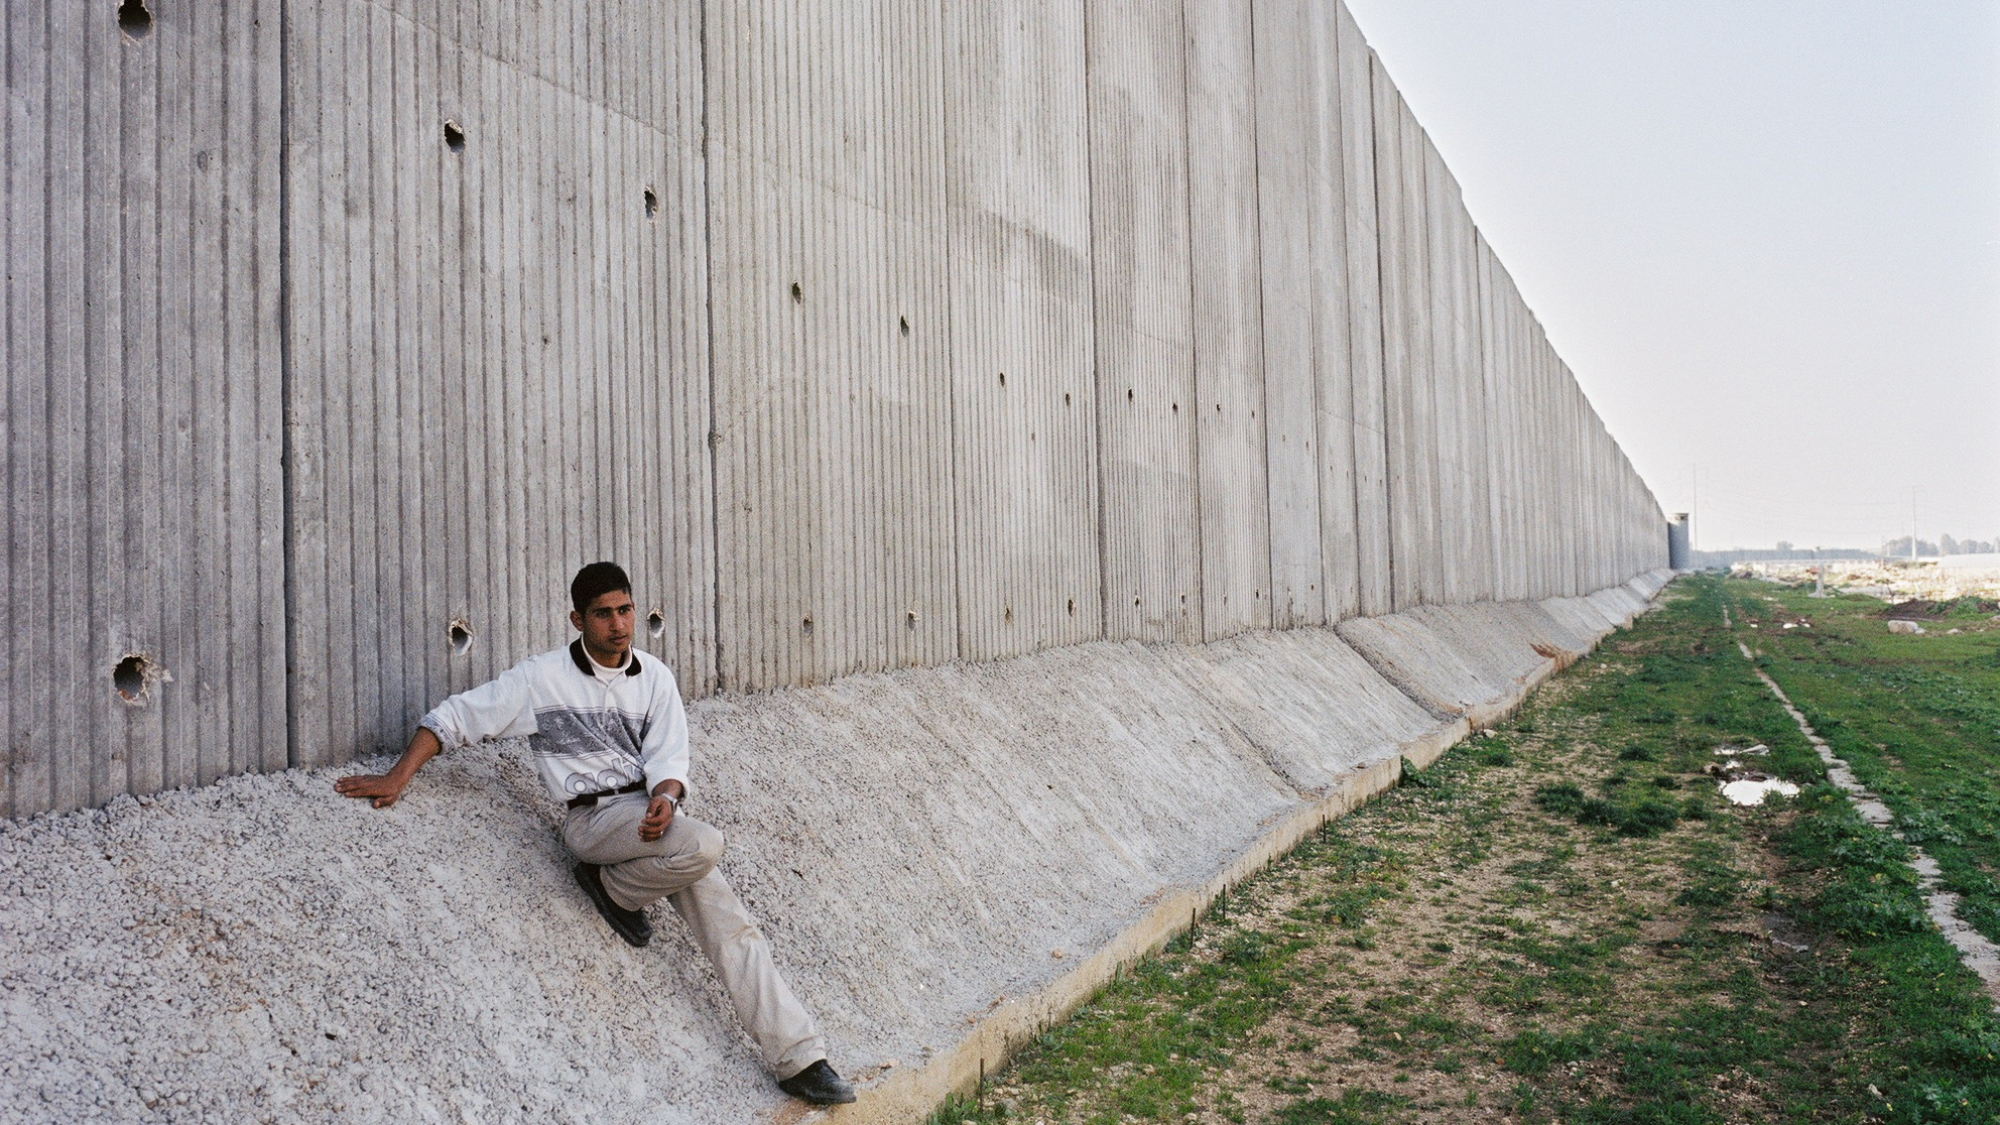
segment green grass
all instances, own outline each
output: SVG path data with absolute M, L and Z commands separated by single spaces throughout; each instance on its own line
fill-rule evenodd
M 1735 647 L 1739 635 L 1899 816 L 1904 835 L 1936 855 L 1985 927 L 1998 921 L 1994 736 L 2000 733 L 2000 630 L 1949 637 L 1889 638 L 1869 603 L 1810 600 L 1763 584 L 1703 578 L 1678 583 L 1664 605 L 1546 686 L 1507 727 L 1457 748 L 1366 808 L 1332 824 L 1218 905 L 1194 932 L 1132 967 L 1073 1017 L 1034 1042 L 978 1096 L 946 1105 L 934 1122 L 1372 1122 L 1461 1120 L 1468 1107 L 1525 1121 L 1694 1123 L 1746 1120 L 1943 1122 L 2000 1121 L 2000 1025 L 1975 980 L 1925 920 L 1903 842 L 1863 824 L 1825 777 L 1820 759 Z M 1803 786 L 1798 798 L 1744 810 L 1723 803 L 1706 771 L 1718 746 L 1768 746 L 1762 766 Z

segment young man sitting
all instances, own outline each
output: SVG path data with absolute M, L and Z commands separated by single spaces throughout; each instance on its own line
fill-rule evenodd
M 766 939 L 715 865 L 724 847 L 720 831 L 679 811 L 688 794 L 688 725 L 674 675 L 661 661 L 631 647 L 636 621 L 629 579 L 614 562 L 584 566 L 571 582 L 572 624 L 582 635 L 566 647 L 530 657 L 481 687 L 451 697 L 426 714 L 402 756 L 387 775 L 352 775 L 336 781 L 336 792 L 386 808 L 398 800 L 419 768 L 439 751 L 491 738 L 528 737 L 540 776 L 553 796 L 569 805 L 561 836 L 578 859 L 574 878 L 612 929 L 630 945 L 645 946 L 652 932 L 642 910 L 656 899 L 667 897 L 711 960 L 745 1027 L 789 1095 L 817 1104 L 853 1102 L 854 1089 L 829 1066 L 822 1036 L 775 968 Z

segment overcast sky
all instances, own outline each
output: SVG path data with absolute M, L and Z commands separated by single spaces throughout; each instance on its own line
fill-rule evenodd
M 1809 0 L 1347 0 L 1358 22 L 1460 182 L 1469 209 L 1608 425 L 1668 511 L 1696 508 L 1696 546 L 1871 546 L 1910 531 L 1913 488 L 1922 537 L 2000 538 L 2000 1 L 1968 0 L 1860 4 Z

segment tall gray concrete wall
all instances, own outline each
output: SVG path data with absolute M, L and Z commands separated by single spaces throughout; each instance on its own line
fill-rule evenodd
M 331 0 L 148 0 L 150 20 L 120 26 L 121 1 L 6 0 L 4 149 L 6 573 L 0 584 L 1 811 L 17 816 L 293 764 L 324 764 L 400 741 L 428 703 L 563 639 L 566 576 L 584 560 L 620 558 L 689 696 L 826 682 L 848 673 L 996 658 L 1096 640 L 1201 641 L 1435 605 L 1584 596 L 1665 564 L 1663 516 L 1467 215 L 1450 174 L 1338 0 L 1017 3 Z

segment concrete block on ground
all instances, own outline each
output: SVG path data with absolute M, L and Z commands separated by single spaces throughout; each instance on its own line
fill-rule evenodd
M 1580 636 L 1589 637 L 1592 646 L 1615 626 L 1616 622 L 1609 618 L 1595 604 L 1585 598 L 1558 597 L 1544 600 L 1538 603 L 1545 613 Z

